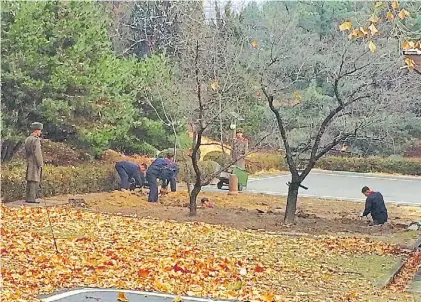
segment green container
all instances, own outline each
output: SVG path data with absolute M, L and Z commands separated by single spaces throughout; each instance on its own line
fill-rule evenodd
M 239 191 L 242 191 L 243 188 L 247 187 L 248 179 L 248 175 L 247 171 L 241 169 L 237 167 L 234 167 L 232 174 L 234 174 L 238 177 Z

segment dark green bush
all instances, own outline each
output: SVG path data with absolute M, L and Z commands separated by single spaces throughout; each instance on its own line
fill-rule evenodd
M 42 191 L 45 197 L 66 194 L 75 194 L 105 191 L 110 191 L 116 188 L 118 178 L 113 165 L 101 164 L 89 164 L 91 165 L 60 167 L 46 165 L 43 170 L 42 181 Z M 20 166 L 14 167 L 2 167 L 1 184 L 1 190 L 2 198 L 6 201 L 20 200 L 24 198 L 25 190 L 25 167 Z

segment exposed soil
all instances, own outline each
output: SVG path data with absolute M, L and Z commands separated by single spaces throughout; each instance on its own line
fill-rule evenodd
M 214 224 L 219 224 L 241 229 L 250 229 L 275 232 L 281 232 L 316 235 L 327 234 L 342 235 L 368 235 L 379 236 L 379 239 L 411 245 L 421 234 L 415 231 L 406 231 L 405 227 L 412 221 L 419 220 L 421 216 L 421 207 L 416 207 L 393 205 L 388 205 L 389 222 L 382 226 L 369 226 L 369 218 L 359 219 L 358 215 L 363 210 L 364 204 L 357 202 L 340 201 L 306 198 L 300 198 L 297 210 L 297 216 L 295 225 L 286 225 L 282 223 L 286 198 L 282 197 L 260 194 L 248 194 L 230 195 L 226 193 L 202 192 L 198 198 L 199 209 L 196 217 L 189 217 L 187 192 L 183 191 L 161 196 L 159 203 L 153 204 L 147 202 L 146 192 L 127 192 L 115 191 L 110 193 L 99 193 L 70 196 L 59 196 L 47 199 L 47 203 L 51 205 L 67 203 L 70 198 L 83 199 L 87 208 L 93 211 L 127 215 L 135 215 L 139 217 L 152 217 L 165 220 L 186 221 L 199 221 Z M 201 197 L 207 197 L 214 208 L 205 208 L 199 205 Z M 15 201 L 11 206 L 18 206 L 24 203 Z

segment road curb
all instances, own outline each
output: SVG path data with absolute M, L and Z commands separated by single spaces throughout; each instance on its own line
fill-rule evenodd
M 392 273 L 386 278 L 376 283 L 382 288 L 386 288 L 393 280 L 402 270 L 407 260 L 408 260 L 409 256 L 408 256 L 396 263 L 391 270 Z M 420 249 L 421 241 L 421 236 L 410 248 L 410 250 L 415 251 L 419 249 Z M 411 285 L 413 280 L 417 274 L 413 276 L 413 278 L 408 284 L 406 288 L 407 292 Z

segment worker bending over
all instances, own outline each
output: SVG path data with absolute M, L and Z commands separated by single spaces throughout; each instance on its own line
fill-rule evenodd
M 145 181 L 144 172 L 142 174 L 142 169 L 144 170 L 145 169 L 143 165 L 142 166 L 142 167 L 138 164 L 134 162 L 126 161 L 120 161 L 115 164 L 115 168 L 120 178 L 120 188 L 123 189 L 128 190 L 130 186 L 129 180 L 134 179 L 135 181 L 135 186 L 137 187 L 141 187 L 144 185 Z
M 362 188 L 362 192 L 366 197 L 365 209 L 363 213 L 361 213 L 360 217 L 366 216 L 371 213 L 373 221 L 372 225 L 381 225 L 387 222 L 388 216 L 387 210 L 385 204 L 382 194 L 379 192 L 374 192 L 366 186 Z
M 149 185 L 149 189 L 150 189 L 149 193 L 148 202 L 158 202 L 158 186 L 157 181 L 158 179 L 162 180 L 164 184 L 170 182 L 174 179 L 178 172 L 178 166 L 174 163 L 172 154 L 168 154 L 165 158 L 158 158 L 151 164 L 146 173 L 146 179 Z
M 168 160 L 168 158 L 165 159 L 169 162 L 168 167 L 168 169 L 164 170 L 168 175 L 163 175 L 163 183 L 162 185 L 164 189 L 166 189 L 169 183 L 171 191 L 172 192 L 176 192 L 176 179 L 179 172 L 179 169 L 177 164 L 172 160 Z

